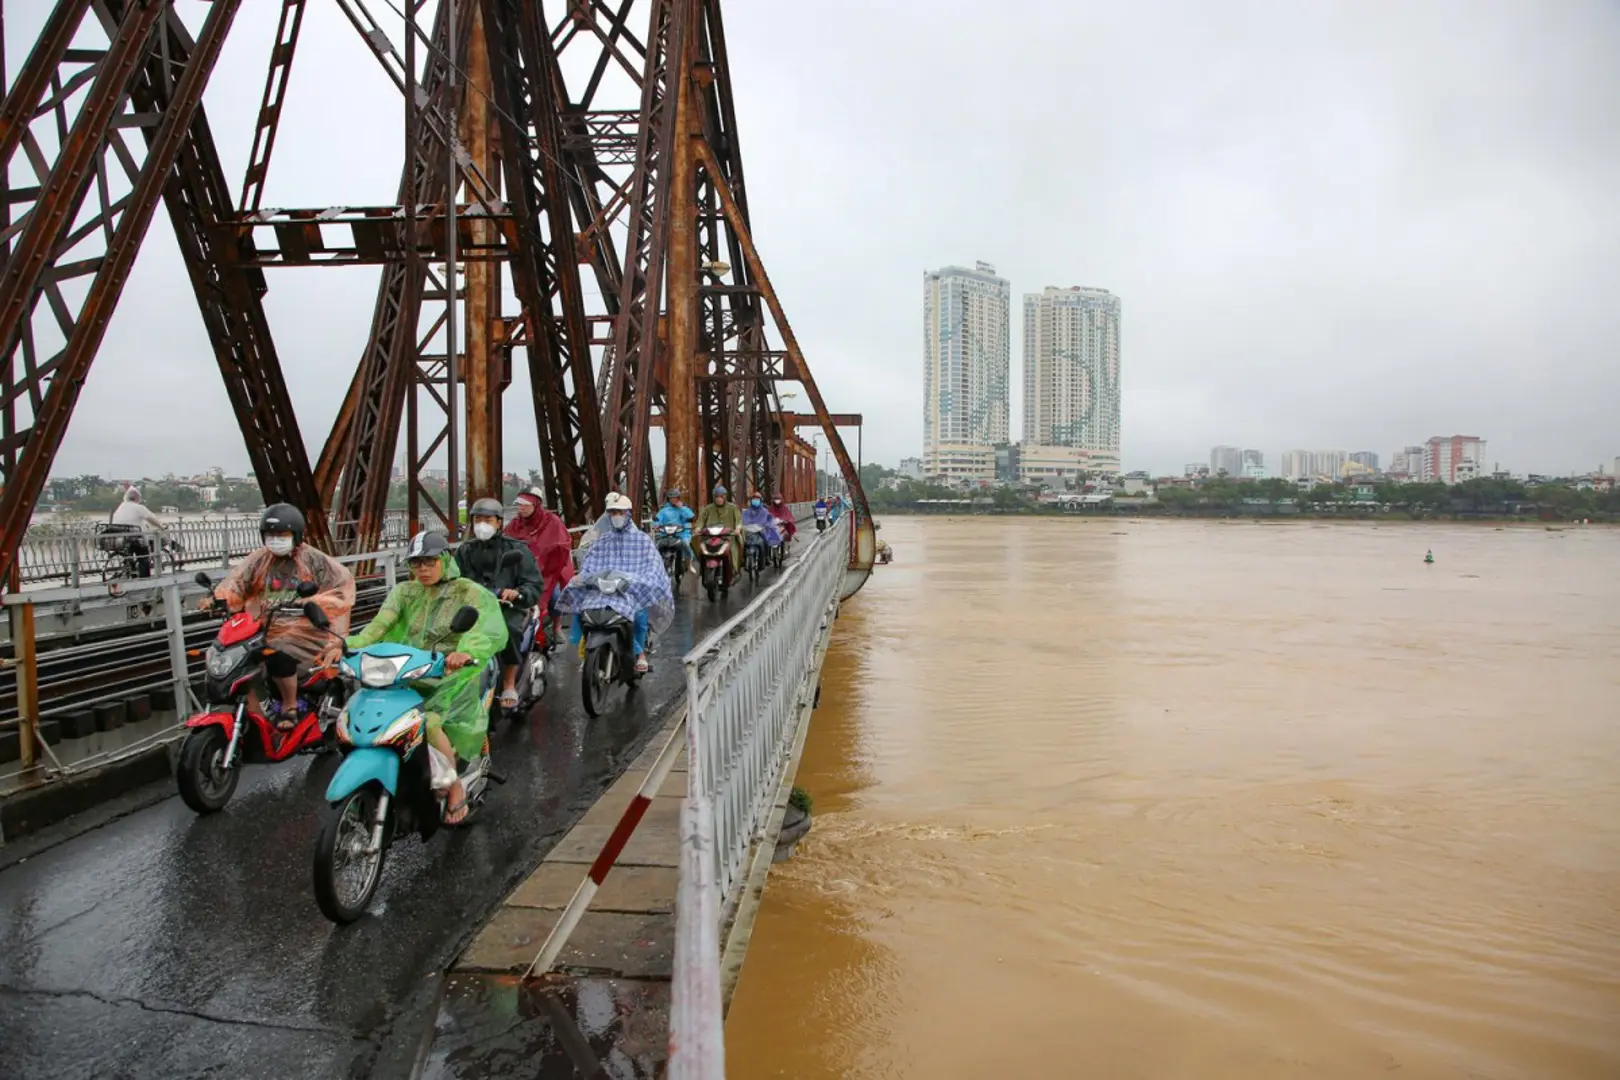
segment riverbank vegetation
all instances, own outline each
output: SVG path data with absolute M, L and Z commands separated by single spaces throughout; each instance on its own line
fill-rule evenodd
M 861 474 L 874 513 L 959 513 L 1088 514 L 1175 517 L 1290 517 L 1415 520 L 1503 520 L 1512 521 L 1565 520 L 1620 521 L 1620 490 L 1595 490 L 1567 480 L 1532 485 L 1513 479 L 1481 478 L 1457 484 L 1372 482 L 1320 484 L 1306 490 L 1286 479 L 1248 480 L 1214 476 L 1191 484 L 1158 484 L 1152 494 L 1115 491 L 1102 482 L 1094 482 L 1092 495 L 1105 494 L 1110 498 L 1077 505 L 1040 497 L 1040 492 L 1007 486 L 972 493 L 901 477 L 880 466 L 867 465 Z

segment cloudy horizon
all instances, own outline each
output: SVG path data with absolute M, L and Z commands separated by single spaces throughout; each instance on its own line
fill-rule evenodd
M 1104 287 L 1122 298 L 1123 468 L 1175 473 L 1219 445 L 1262 448 L 1271 460 L 1290 448 L 1392 451 L 1435 435 L 1474 434 L 1488 441 L 1490 460 L 1516 472 L 1587 472 L 1620 456 L 1620 63 L 1620 3 L 1437 0 L 1401 5 L 1240 0 L 1091 6 L 1066 0 L 941 0 L 921 5 L 830 0 L 818 5 L 728 5 L 726 31 L 755 238 L 830 409 L 865 414 L 865 459 L 891 465 L 922 452 L 922 274 L 985 260 L 1013 284 L 1011 431 L 1020 431 L 1021 296 L 1052 285 Z M 52 471 L 148 474 L 246 468 L 246 457 L 164 213 L 157 214 Z M 400 161 L 398 94 L 335 9 L 309 6 L 264 205 L 374 205 L 392 202 Z M 317 454 L 369 330 L 377 268 L 271 270 L 267 309 L 310 453 Z M 205 101 L 228 178 L 240 182 L 277 5 L 243 5 Z M 526 379 L 518 371 L 506 408 L 506 468 L 520 472 L 538 464 Z M 15 74 L 49 5 L 7 14 L 7 70 Z

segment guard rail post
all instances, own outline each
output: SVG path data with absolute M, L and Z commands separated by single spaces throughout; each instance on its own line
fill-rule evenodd
M 36 768 L 38 759 L 39 711 L 37 659 L 35 636 L 34 606 L 30 601 L 11 606 L 10 625 L 16 674 L 16 696 L 18 712 L 19 762 L 24 771 Z
M 168 650 L 177 719 L 184 716 L 190 711 L 191 693 L 184 636 L 183 613 L 178 582 L 165 585 L 162 592 L 165 626 L 168 637 Z

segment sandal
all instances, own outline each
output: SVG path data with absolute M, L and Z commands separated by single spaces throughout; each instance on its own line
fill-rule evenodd
M 447 804 L 441 823 L 449 828 L 463 824 L 466 820 L 468 815 L 468 806 L 465 792 L 463 792 L 461 800 L 453 804 Z
M 515 689 L 503 690 L 499 697 L 499 703 L 502 708 L 511 709 L 517 708 L 520 702 L 519 695 Z
M 637 674 L 644 674 L 648 672 L 650 668 L 646 655 L 642 654 L 636 658 L 634 667 Z

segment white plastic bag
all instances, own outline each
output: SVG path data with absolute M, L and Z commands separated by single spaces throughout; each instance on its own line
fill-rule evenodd
M 442 793 L 449 790 L 458 777 L 453 759 L 447 757 L 430 743 L 427 747 L 430 758 L 431 787 L 436 792 Z

